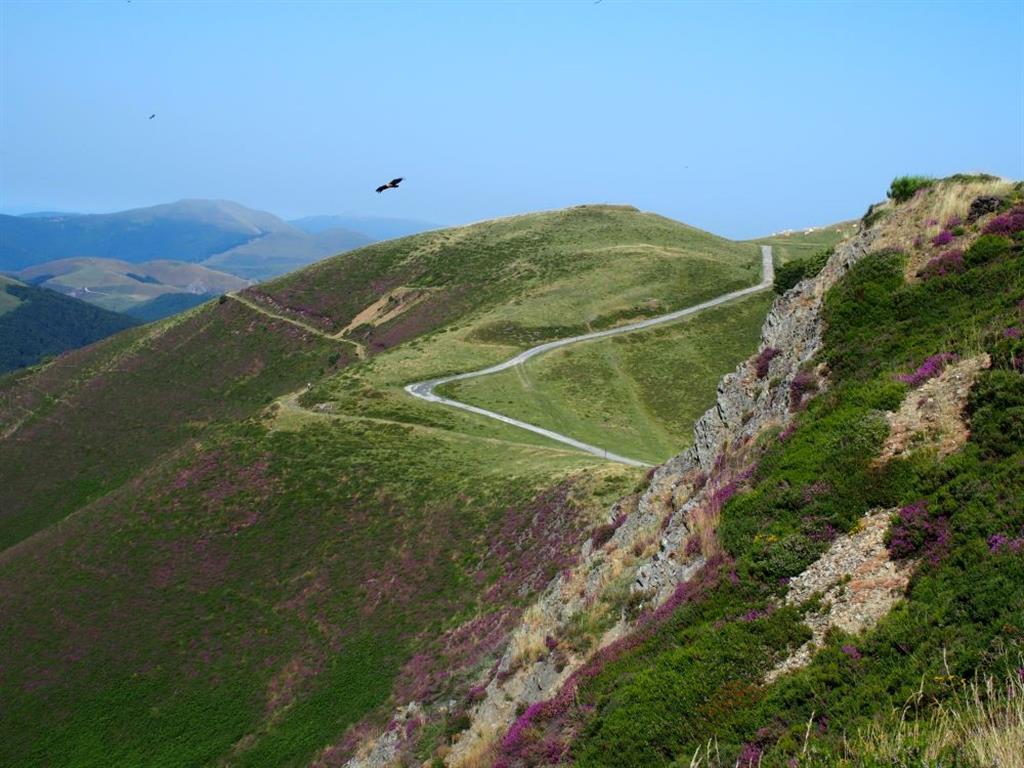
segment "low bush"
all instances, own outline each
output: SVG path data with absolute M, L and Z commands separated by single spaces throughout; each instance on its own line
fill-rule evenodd
M 777 267 L 774 280 L 774 291 L 781 295 L 794 286 L 800 281 L 817 275 L 825 265 L 834 251 L 830 248 L 820 251 L 812 256 L 800 259 L 795 259 Z
M 895 178 L 892 182 L 888 193 L 888 197 L 898 203 L 904 202 L 912 198 L 916 192 L 932 185 L 935 181 L 932 177 L 918 176 L 904 176 Z
M 1010 251 L 1010 242 L 1003 236 L 991 234 L 986 234 L 979 238 L 969 247 L 964 255 L 964 261 L 967 266 L 973 267 L 993 261 L 1002 257 Z

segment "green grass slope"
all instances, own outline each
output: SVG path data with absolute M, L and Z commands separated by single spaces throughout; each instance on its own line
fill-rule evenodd
M 280 280 L 118 336 L 0 381 L 0 591 L 6 596 L 0 638 L 3 759 L 18 765 L 303 765 L 318 755 L 333 763 L 353 748 L 353 735 L 383 725 L 394 702 L 440 700 L 465 690 L 478 670 L 493 663 L 507 632 L 554 574 L 574 562 L 589 531 L 605 519 L 609 502 L 634 489 L 643 472 L 598 460 L 505 425 L 414 400 L 400 389 L 408 381 L 490 362 L 541 338 L 677 308 L 757 281 L 758 248 L 729 242 L 634 209 L 601 206 L 540 214 L 422 235 L 342 255 Z
M 755 348 L 772 297 L 767 293 L 743 299 L 656 329 L 564 348 L 529 360 L 525 365 L 490 376 L 451 383 L 438 389 L 439 394 L 536 424 L 619 454 L 658 464 L 680 452 L 691 443 L 693 423 L 714 399 L 716 384 Z
M 89 344 L 134 325 L 138 322 L 126 316 L 105 310 L 49 290 L 26 285 L 0 278 L 0 374 L 37 363 L 45 357 L 57 354 Z
M 795 260 L 809 258 L 822 251 L 833 247 L 856 230 L 857 221 L 848 221 L 822 227 L 816 227 L 805 230 L 796 230 L 781 232 L 753 240 L 752 242 L 772 246 L 776 264 L 783 264 Z

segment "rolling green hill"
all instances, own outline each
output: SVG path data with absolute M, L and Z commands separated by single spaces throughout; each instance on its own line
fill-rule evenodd
M 45 357 L 90 344 L 136 324 L 132 318 L 104 310 L 53 291 L 26 285 L 8 278 L 0 277 L 0 374 L 37 363 Z
M 11 661 L 0 678 L 5 753 L 19 765 L 305 764 L 319 754 L 341 755 L 352 748 L 348 729 L 382 727 L 394 701 L 437 699 L 464 689 L 480 667 L 492 664 L 510 628 L 551 577 L 575 561 L 589 531 L 606 519 L 608 504 L 634 488 L 643 472 L 596 459 L 506 425 L 412 399 L 400 389 L 408 381 L 492 362 L 541 339 L 672 310 L 757 281 L 758 251 L 628 207 L 587 206 L 418 235 L 349 252 L 278 280 L 118 336 L 0 381 L 0 589 L 6 594 L 0 653 Z M 702 369 L 709 403 L 718 367 Z
M 719 379 L 750 353 L 756 342 L 772 296 L 762 293 L 663 327 L 566 348 L 531 359 L 524 365 L 491 376 L 452 383 L 439 389 L 439 394 L 539 425 L 624 455 L 657 464 L 677 454 L 691 442 L 693 422 L 705 411 Z

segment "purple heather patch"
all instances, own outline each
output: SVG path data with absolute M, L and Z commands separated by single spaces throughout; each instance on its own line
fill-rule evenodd
M 1003 337 L 1010 339 L 1020 339 L 1022 336 L 1022 329 L 1018 327 L 1011 327 L 1003 330 Z
M 948 230 L 943 230 L 931 239 L 932 246 L 939 247 L 949 244 L 954 238 L 953 234 Z
M 963 251 L 958 249 L 954 249 L 931 259 L 919 272 L 919 276 L 924 278 L 941 277 L 952 274 L 963 272 L 965 267 L 963 257 Z
M 994 234 L 1009 235 L 1018 232 L 1024 231 L 1024 206 L 1018 206 L 1006 213 L 992 218 L 985 226 L 983 230 L 984 234 Z
M 953 229 L 961 225 L 962 221 L 959 216 L 954 214 L 947 220 L 946 227 L 948 229 Z
M 932 517 L 925 499 L 901 508 L 890 529 L 888 547 L 890 555 L 895 559 L 902 559 L 921 554 L 934 564 L 940 560 L 948 546 L 950 537 L 949 520 L 944 516 Z
M 843 653 L 851 659 L 856 660 L 862 658 L 862 654 L 856 646 L 852 645 L 843 645 L 841 649 Z
M 990 553 L 997 554 L 1009 552 L 1016 554 L 1024 551 L 1024 537 L 1012 538 L 1003 534 L 995 534 L 989 538 L 988 543 Z
M 954 362 L 958 359 L 957 355 L 950 353 L 940 353 L 926 358 L 922 363 L 913 373 L 896 375 L 896 380 L 909 385 L 915 389 L 926 381 L 939 375 L 949 362 Z
M 759 379 L 764 379 L 767 375 L 769 371 L 771 361 L 782 352 L 774 347 L 767 347 L 759 353 L 755 360 L 755 366 L 756 374 Z
M 808 371 L 800 371 L 794 378 L 790 384 L 789 390 L 790 396 L 790 405 L 791 409 L 798 409 L 802 403 L 804 396 L 817 388 L 817 380 L 814 374 Z

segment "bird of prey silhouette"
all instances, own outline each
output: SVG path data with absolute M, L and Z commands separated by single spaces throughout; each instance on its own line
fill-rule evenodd
M 394 179 L 393 179 L 387 183 L 376 188 L 376 193 L 381 193 L 387 189 L 398 188 L 399 184 L 403 181 L 403 177 L 399 177 Z
M 151 120 L 155 118 L 156 117 L 156 113 L 154 113 L 150 115 L 148 119 Z

